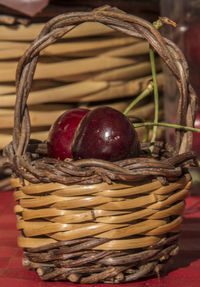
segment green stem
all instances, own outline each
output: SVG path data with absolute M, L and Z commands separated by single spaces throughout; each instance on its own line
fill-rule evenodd
M 125 110 L 123 113 L 125 115 L 127 115 L 130 110 L 140 101 L 150 94 L 153 90 L 153 82 L 150 82 L 145 90 L 134 99 Z
M 153 131 L 151 141 L 151 143 L 154 143 L 156 139 L 157 129 L 158 118 L 159 110 L 159 100 L 158 91 L 156 75 L 155 58 L 154 52 L 152 47 L 150 45 L 149 49 L 150 61 L 151 65 L 152 73 L 154 88 L 154 102 L 155 106 L 154 121 Z M 151 148 L 153 149 L 153 145 Z
M 145 135 L 142 141 L 143 143 L 147 142 L 149 138 L 149 134 L 150 130 L 148 126 L 145 126 Z
M 165 123 L 161 123 L 157 122 L 158 123 L 150 122 L 145 122 L 143 123 L 135 123 L 133 124 L 135 128 L 137 128 L 145 126 L 161 126 L 170 128 L 181 129 L 188 131 L 196 132 L 200 133 L 200 129 L 192 127 L 185 126 L 174 124 Z
M 161 28 L 163 26 L 162 19 L 161 21 L 162 18 L 159 19 L 157 21 L 153 22 L 154 29 L 155 27 L 157 30 Z

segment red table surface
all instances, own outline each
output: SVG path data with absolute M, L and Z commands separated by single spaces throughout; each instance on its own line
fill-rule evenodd
M 149 286 L 162 287 L 200 287 L 200 190 L 191 194 L 186 201 L 186 210 L 185 210 L 182 235 L 180 241 L 180 252 L 174 259 L 166 275 L 165 275 L 160 278 L 152 278 L 130 283 L 119 284 L 115 285 L 107 284 L 93 284 L 92 286 L 105 287 L 115 286 L 120 287 L 126 287 L 130 286 L 137 287 L 145 287 Z M 16 219 L 13 210 L 15 204 L 12 191 L 0 191 L 0 286 L 3 287 L 27 287 L 65 287 L 90 286 L 92 285 L 84 285 L 62 282 L 45 282 L 40 279 L 36 273 L 22 266 L 22 250 L 17 245 L 17 240 L 18 232 L 16 229 Z

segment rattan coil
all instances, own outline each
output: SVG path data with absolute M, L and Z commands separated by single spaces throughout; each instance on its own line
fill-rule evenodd
M 180 94 L 177 111 L 177 123 L 182 125 L 193 126 L 196 106 L 196 96 L 189 82 L 188 67 L 183 55 L 177 47 L 170 41 L 162 36 L 151 24 L 144 20 L 114 8 L 106 6 L 87 12 L 77 12 L 60 15 L 49 21 L 19 62 L 16 77 L 17 95 L 15 109 L 15 123 L 13 135 L 13 142 L 4 149 L 4 154 L 10 159 L 5 162 L 14 170 L 12 185 L 16 190 L 15 197 L 18 202 L 15 208 L 17 216 L 17 228 L 23 233 L 19 238 L 19 244 L 24 250 L 24 265 L 34 269 L 43 280 L 63 280 L 82 283 L 94 283 L 101 282 L 116 283 L 133 281 L 159 272 L 165 265 L 178 251 L 178 239 L 180 234 L 184 200 L 192 183 L 187 169 L 195 163 L 195 154 L 191 152 L 192 142 L 192 133 L 188 131 L 176 131 L 176 151 L 166 143 L 159 142 L 155 143 L 153 153 L 149 155 L 149 144 L 141 144 L 142 152 L 139 158 L 128 159 L 113 163 L 105 161 L 92 159 L 76 161 L 62 161 L 45 157 L 45 144 L 30 142 L 30 123 L 27 101 L 40 51 L 57 40 L 73 29 L 79 24 L 88 21 L 97 21 L 128 35 L 145 39 L 150 43 L 161 57 L 176 79 Z

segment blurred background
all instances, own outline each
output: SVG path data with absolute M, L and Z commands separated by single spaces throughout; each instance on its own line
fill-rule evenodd
M 196 118 L 194 125 L 196 128 L 200 128 L 200 110 L 199 106 L 200 100 L 200 1 L 196 0 L 179 0 L 175 1 L 171 0 L 160 0 L 160 15 L 165 16 L 175 21 L 177 25 L 175 29 L 169 26 L 163 27 L 163 34 L 168 38 L 174 41 L 184 54 L 189 66 L 190 81 L 197 94 L 198 102 Z M 176 103 L 178 96 L 178 92 L 174 80 L 169 72 L 164 69 L 164 101 L 165 121 L 171 123 L 175 123 L 176 113 Z M 199 195 L 200 177 L 200 172 L 199 168 L 193 168 L 191 172 L 193 179 L 193 193 L 197 192 Z M 200 134 L 194 131 L 193 136 L 193 150 L 198 153 L 198 158 L 200 158 Z M 174 129 L 167 129 L 165 136 L 173 145 L 174 139 Z
M 43 141 L 47 139 L 49 128 L 59 115 L 68 109 L 76 107 L 86 107 L 93 108 L 100 105 L 106 105 L 111 106 L 123 112 L 130 102 L 144 89 L 151 78 L 151 68 L 149 60 L 149 46 L 145 41 L 124 35 L 98 23 L 84 23 L 77 27 L 63 38 L 41 52 L 28 101 L 30 112 L 32 128 L 32 137 Z M 57 1 L 39 0 L 34 1 L 10 0 L 0 0 L 0 150 L 12 140 L 13 117 L 15 102 L 15 74 L 18 61 L 49 19 L 59 14 L 71 11 L 88 11 L 99 6 L 106 5 L 114 6 L 127 12 L 140 16 L 151 22 L 156 21 L 160 15 L 169 17 L 177 23 L 177 28 L 162 29 L 162 33 L 176 42 L 185 54 L 191 68 L 191 80 L 196 91 L 200 95 L 200 83 L 199 79 L 200 71 L 200 36 L 199 32 L 200 24 L 200 1 L 179 0 L 175 1 L 171 0 L 139 0 L 109 1 L 95 0 L 82 1 L 78 0 L 68 1 L 61 0 Z M 178 95 L 173 80 L 167 70 L 163 72 L 161 60 L 156 56 L 157 75 L 160 98 L 159 121 L 167 121 L 175 124 L 175 104 Z M 140 121 L 153 120 L 154 114 L 153 96 L 151 95 L 136 105 L 134 109 L 128 114 L 133 116 Z M 167 137 L 173 144 L 174 136 L 173 131 L 168 130 L 167 134 L 161 126 L 158 130 L 157 140 Z M 199 136 L 195 133 L 194 149 L 200 153 Z M 9 170 L 2 170 L 0 176 L 3 180 L 9 176 Z M 141 141 L 144 137 L 144 128 L 140 128 L 138 131 Z M 197 113 L 196 127 L 200 126 L 200 117 Z M 6 186 L 6 181 L 2 181 L 2 186 Z M 148 136 L 151 137 L 151 130 Z

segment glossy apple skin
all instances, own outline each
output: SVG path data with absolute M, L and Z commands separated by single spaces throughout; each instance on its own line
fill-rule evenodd
M 108 107 L 99 107 L 87 113 L 87 114 L 83 119 L 81 123 L 77 129 L 72 147 L 72 153 L 73 159 L 77 160 L 79 159 L 94 158 L 101 159 L 109 161 L 115 161 L 132 157 L 138 156 L 140 151 L 140 147 L 138 137 L 136 132 L 133 126 L 127 117 L 120 112 L 112 108 Z
M 69 111 L 64 112 L 56 121 L 52 126 L 50 130 L 47 142 L 48 154 L 50 157 L 57 158 L 63 160 L 67 158 L 72 158 L 71 148 L 74 137 L 75 132 L 77 128 L 81 121 L 88 112 L 90 110 L 86 109 L 77 108 Z
M 193 147 L 192 149 L 200 155 L 200 133 L 196 132 L 194 132 L 193 135 Z M 198 111 L 196 117 L 194 124 L 194 127 L 200 129 L 200 111 Z

